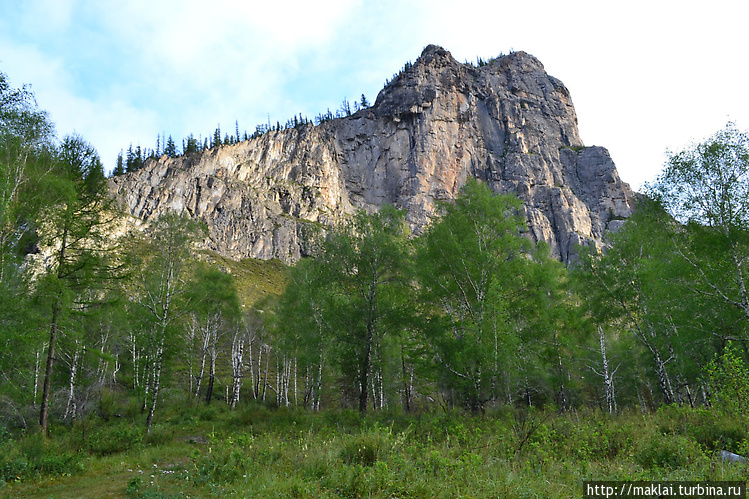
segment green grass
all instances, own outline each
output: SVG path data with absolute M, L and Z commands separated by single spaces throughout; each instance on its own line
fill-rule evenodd
M 222 404 L 166 407 L 164 422 L 155 426 L 149 436 L 133 441 L 131 431 L 142 431 L 140 419 L 110 423 L 89 421 L 85 434 L 80 424 L 71 428 L 54 427 L 54 436 L 47 441 L 36 435 L 7 438 L 0 464 L 6 481 L 0 482 L 0 497 L 362 497 L 579 497 L 583 480 L 747 480 L 749 473 L 746 465 L 721 464 L 714 452 L 723 448 L 746 453 L 749 449 L 745 422 L 703 409 L 665 408 L 652 415 L 629 413 L 611 417 L 599 412 L 561 413 L 507 408 L 479 417 L 457 412 L 412 414 L 376 413 L 363 417 L 352 411 L 329 411 L 317 414 L 297 409 L 273 409 L 249 403 L 231 411 Z M 109 435 L 114 441 L 103 447 L 96 445 Z M 18 466 L 14 473 L 7 473 L 12 462 Z
M 270 296 L 279 296 L 285 288 L 288 281 L 289 267 L 279 260 L 262 260 L 249 258 L 238 261 L 223 257 L 213 252 L 206 252 L 209 258 L 220 266 L 224 268 L 233 276 L 243 308 L 250 308 L 263 298 Z

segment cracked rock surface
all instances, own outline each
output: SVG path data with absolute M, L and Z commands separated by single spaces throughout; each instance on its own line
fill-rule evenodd
M 291 264 L 310 251 L 310 235 L 361 207 L 371 212 L 386 203 L 405 210 L 413 233 L 421 234 L 437 211 L 436 201 L 453 199 L 468 177 L 478 177 L 498 193 L 514 193 L 523 200 L 531 239 L 548 243 L 553 255 L 568 263 L 574 257 L 577 244 L 602 245 L 606 230 L 615 230 L 631 213 L 633 193 L 621 179 L 606 148 L 584 146 L 579 136 L 576 115 L 567 87 L 546 72 L 538 59 L 521 51 L 502 56 L 479 68 L 458 62 L 443 47 L 427 46 L 417 61 L 387 84 L 371 107 L 321 124 L 269 132 L 257 138 L 183 157 L 150 159 L 139 171 L 110 179 L 110 188 L 130 214 L 145 221 L 167 210 L 183 211 L 206 222 L 209 229 L 208 247 L 229 258 L 277 258 Z

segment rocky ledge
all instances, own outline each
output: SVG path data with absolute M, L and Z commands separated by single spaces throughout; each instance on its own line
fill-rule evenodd
M 498 193 L 514 193 L 523 200 L 531 239 L 548 243 L 553 254 L 566 262 L 573 258 L 578 244 L 602 245 L 606 231 L 616 229 L 631 213 L 633 195 L 628 185 L 621 180 L 606 148 L 584 146 L 578 134 L 576 114 L 567 87 L 546 72 L 540 61 L 525 52 L 510 53 L 479 67 L 457 62 L 444 48 L 429 45 L 417 60 L 386 85 L 370 108 L 314 126 L 310 124 L 291 129 L 269 132 L 257 138 L 183 157 L 148 160 L 141 170 L 111 179 L 110 188 L 132 215 L 145 221 L 167 210 L 183 211 L 208 223 L 210 248 L 229 258 L 278 258 L 290 264 L 308 253 L 312 230 L 331 225 L 359 207 L 371 211 L 386 203 L 404 209 L 413 233 L 421 233 L 436 213 L 436 201 L 454 198 L 469 176 L 478 177 Z

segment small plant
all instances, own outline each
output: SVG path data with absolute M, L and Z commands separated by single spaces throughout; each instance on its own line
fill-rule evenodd
M 373 465 L 379 460 L 384 458 L 388 453 L 390 446 L 390 433 L 376 427 L 375 429 L 354 437 L 346 443 L 341 451 L 340 456 L 344 463 L 351 464 L 356 464 L 368 467 Z
M 120 425 L 111 428 L 105 427 L 99 429 L 95 431 L 88 437 L 87 444 L 89 450 L 95 454 L 102 456 L 126 451 L 134 448 L 142 443 L 143 439 L 142 429 L 132 425 Z
M 663 435 L 659 437 L 648 439 L 635 454 L 636 461 L 642 466 L 647 469 L 662 468 L 672 470 L 685 467 L 688 465 L 698 463 L 707 459 L 697 444 L 691 439 L 687 437 L 679 435 Z
M 720 358 L 713 361 L 707 366 L 708 378 L 712 393 L 711 402 L 718 410 L 730 414 L 737 414 L 745 417 L 749 416 L 749 369 L 737 349 L 729 341 Z

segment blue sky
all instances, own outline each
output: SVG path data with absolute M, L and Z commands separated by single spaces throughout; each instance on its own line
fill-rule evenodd
M 363 92 L 372 103 L 384 82 L 431 42 L 447 48 L 460 62 L 521 49 L 540 58 L 548 73 L 561 79 L 571 91 L 584 144 L 608 147 L 623 179 L 636 188 L 659 172 L 667 150 L 678 150 L 715 132 L 732 119 L 743 129 L 749 128 L 749 106 L 746 21 L 749 17 L 749 4 L 732 0 L 694 1 L 499 1 L 473 0 L 451 1 L 341 1 L 130 0 L 119 2 L 100 0 L 0 0 L 0 71 L 5 72 L 15 87 L 29 82 L 41 107 L 49 111 L 60 135 L 77 132 L 97 147 L 107 168 L 112 169 L 118 152 L 130 144 L 153 148 L 158 134 L 172 135 L 178 142 L 188 134 L 209 136 L 219 123 L 224 131 L 232 134 L 237 120 L 242 131 L 252 132 L 258 123 L 282 121 L 300 112 L 311 118 L 327 109 L 336 110 L 344 99 L 357 100 Z

